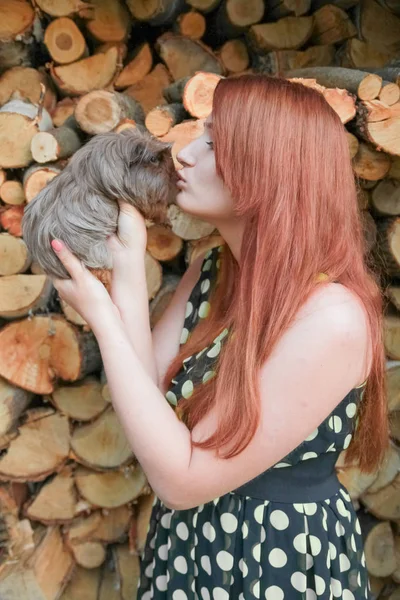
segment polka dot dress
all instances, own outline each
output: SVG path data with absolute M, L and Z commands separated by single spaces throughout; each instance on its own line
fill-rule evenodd
M 138 588 L 138 600 L 318 600 L 361 600 L 370 597 L 360 526 L 348 494 L 332 474 L 338 454 L 350 444 L 363 388 L 354 388 L 320 426 L 301 444 L 277 464 L 247 485 L 198 507 L 187 510 L 171 510 L 156 498 L 152 511 L 146 545 L 141 564 L 141 575 Z M 166 397 L 179 415 L 179 398 L 191 396 L 194 386 L 214 376 L 213 366 L 229 333 L 225 329 L 206 349 L 184 361 L 181 370 L 173 381 Z M 223 246 L 212 250 L 205 257 L 199 279 L 188 301 L 181 343 L 185 343 L 199 320 L 207 317 L 210 306 L 208 300 L 212 285 L 216 280 Z M 326 476 L 335 479 L 335 485 L 324 495 L 324 470 L 328 464 L 330 472 Z M 290 498 L 302 486 L 306 495 L 297 501 Z M 263 484 L 263 478 L 269 483 L 261 495 L 257 491 Z M 277 490 L 282 476 L 285 482 L 281 493 Z M 322 473 L 320 485 L 315 473 Z

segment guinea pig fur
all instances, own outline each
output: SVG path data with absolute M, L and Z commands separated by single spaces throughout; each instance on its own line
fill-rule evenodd
M 143 129 L 136 128 L 117 133 L 108 133 L 95 136 L 75 153 L 63 171 L 48 183 L 26 207 L 22 223 L 23 237 L 33 258 L 48 276 L 59 278 L 69 278 L 68 273 L 51 248 L 51 240 L 59 239 L 90 269 L 112 269 L 111 256 L 106 244 L 107 238 L 116 232 L 119 210 L 118 199 L 125 201 L 136 207 L 145 218 L 168 225 L 167 207 L 176 200 L 176 173 L 171 153 L 171 145 L 158 140 Z

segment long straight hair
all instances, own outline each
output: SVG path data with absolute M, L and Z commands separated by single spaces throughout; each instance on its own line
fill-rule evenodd
M 355 183 L 345 130 L 339 118 L 320 93 L 301 84 L 262 75 L 247 75 L 241 77 L 221 80 L 214 93 L 213 110 L 213 138 L 217 172 L 234 198 L 236 214 L 246 219 L 239 265 L 226 245 L 222 254 L 219 284 L 214 288 L 210 313 L 194 330 L 167 371 L 165 381 L 167 386 L 182 366 L 183 359 L 203 349 L 227 326 L 230 333 L 219 358 L 215 377 L 196 387 L 190 399 L 180 399 L 179 408 L 190 430 L 213 408 L 217 410 L 218 422 L 216 432 L 194 446 L 216 450 L 220 456 L 227 458 L 237 455 L 249 444 L 259 424 L 261 407 L 258 381 L 261 368 L 301 307 L 315 288 L 317 273 L 326 272 L 329 281 L 338 281 L 359 296 L 367 312 L 372 340 L 373 363 L 359 409 L 358 427 L 346 455 L 349 462 L 357 462 L 363 471 L 372 471 L 379 465 L 388 443 L 388 426 L 385 381 L 385 361 L 382 336 L 382 297 L 377 276 L 368 264 Z

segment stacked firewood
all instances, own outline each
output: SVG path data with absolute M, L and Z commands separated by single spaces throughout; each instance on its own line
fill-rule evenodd
M 395 285 L 400 273 L 400 61 L 400 8 L 397 0 L 191 0 L 90 0 L 2 0 L 0 7 L 0 521 L 0 600 L 79 600 L 132 600 L 136 593 L 140 553 L 143 548 L 153 497 L 144 475 L 128 445 L 111 404 L 96 341 L 84 320 L 59 298 L 48 279 L 32 261 L 21 235 L 21 220 L 26 203 L 64 168 L 72 154 L 93 135 L 143 125 L 153 134 L 171 143 L 174 160 L 179 149 L 201 134 L 219 78 L 255 71 L 298 79 L 320 91 L 346 125 L 353 167 L 361 186 L 359 197 L 369 249 L 379 260 L 389 300 L 386 319 L 386 351 L 393 362 L 388 372 L 392 443 L 383 470 L 367 477 L 340 461 L 337 469 L 358 508 L 364 533 L 367 563 L 376 596 L 393 600 L 400 597 L 400 474 L 400 362 L 400 288 Z M 161 317 L 187 265 L 203 251 L 223 242 L 212 226 L 170 207 L 171 229 L 149 223 L 146 268 L 152 326 Z

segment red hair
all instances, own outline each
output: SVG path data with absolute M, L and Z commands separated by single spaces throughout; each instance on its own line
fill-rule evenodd
M 357 461 L 363 471 L 372 471 L 379 465 L 388 443 L 388 429 L 384 349 L 382 337 L 382 296 L 377 277 L 368 263 L 357 199 L 357 191 L 344 128 L 339 118 L 320 93 L 301 84 L 263 75 L 247 75 L 220 81 L 214 93 L 213 110 L 213 138 L 217 172 L 234 198 L 236 214 L 246 219 L 239 265 L 226 245 L 221 257 L 220 280 L 213 293 L 210 313 L 196 328 L 169 367 L 165 380 L 167 386 L 182 366 L 183 359 L 203 349 L 226 327 L 236 335 L 229 336 L 219 358 L 216 377 L 196 387 L 192 397 L 178 401 L 184 419 L 190 430 L 215 406 L 218 416 L 217 430 L 207 439 L 193 444 L 201 448 L 215 449 L 225 458 L 235 456 L 249 444 L 258 426 L 261 410 L 258 377 L 262 366 L 300 308 L 315 288 L 316 275 L 321 272 L 328 274 L 330 281 L 338 281 L 359 296 L 367 312 L 372 339 L 373 363 L 360 407 L 356 433 L 346 453 L 348 461 Z

